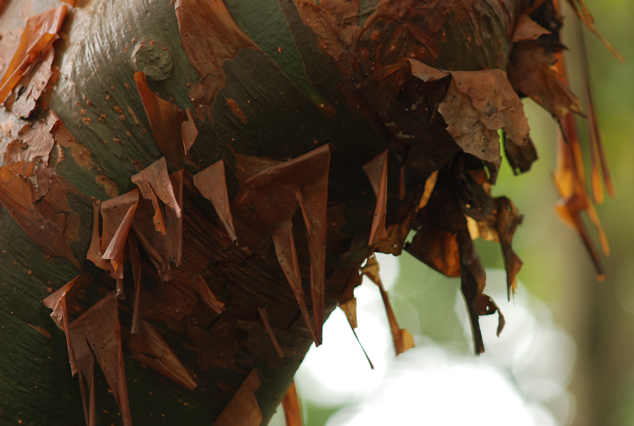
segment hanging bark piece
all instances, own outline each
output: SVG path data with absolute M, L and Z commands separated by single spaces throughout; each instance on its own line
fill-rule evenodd
M 508 80 L 505 72 L 501 70 L 465 71 L 447 72 L 435 69 L 410 58 L 413 75 L 426 82 L 443 78 L 450 74 L 452 78 L 446 96 L 438 106 L 438 110 L 448 125 L 447 130 L 463 151 L 499 167 L 500 160 L 499 139 L 497 131 L 502 128 L 516 144 L 522 146 L 526 144 L 529 132 L 528 122 L 520 99 Z
M 163 157 L 155 162 L 139 173 L 131 177 L 132 182 L 139 187 L 144 198 L 152 201 L 155 210 L 154 223 L 157 231 L 163 235 L 167 234 L 161 208 L 158 202 L 157 197 L 164 203 L 174 210 L 177 217 L 181 217 L 181 208 L 176 199 L 168 172 L 165 158 Z
M 533 41 L 537 39 L 542 35 L 547 34 L 551 34 L 551 32 L 541 26 L 531 19 L 527 14 L 525 13 L 520 15 L 517 21 L 513 34 L 512 42 L 527 41 Z
M 496 233 L 498 214 L 494 208 L 495 204 L 491 201 L 491 209 L 467 209 L 466 204 L 482 204 L 490 197 L 484 187 L 488 182 L 486 174 L 480 161 L 468 161 L 474 158 L 464 155 L 455 159 L 451 168 L 440 173 L 434 190 L 425 208 L 421 210 L 418 232 L 407 249 L 413 255 L 445 275 L 461 277 L 461 288 L 470 319 L 475 353 L 479 354 L 485 351 L 479 323 L 479 316 L 499 313 L 498 333 L 504 327 L 504 318 L 492 299 L 483 293 L 486 283 L 486 275 L 476 251 L 467 223 L 467 214 L 479 221 L 483 221 Z M 512 235 L 507 235 L 513 222 L 515 211 L 510 214 L 501 225 L 509 242 Z M 501 207 L 508 206 L 502 202 Z
M 555 208 L 561 219 L 579 233 L 594 264 L 600 282 L 606 277 L 599 255 L 583 222 L 581 216 L 581 212 L 587 212 L 588 216 L 596 229 L 604 254 L 609 255 L 609 245 L 593 203 L 586 191 L 585 182 L 585 174 L 581 147 L 575 121 L 573 115 L 567 114 L 560 122 L 561 126 L 557 144 L 557 163 L 554 175 L 554 180 L 560 199 Z M 558 57 L 557 68 L 562 84 L 567 84 L 567 73 L 563 55 L 559 53 Z
M 532 165 L 538 158 L 537 150 L 531 138 L 529 137 L 526 145 L 522 146 L 517 145 L 503 133 L 502 140 L 503 138 L 504 149 L 508 162 L 512 169 L 515 176 L 516 175 L 528 172 L 532 166 Z
M 228 404 L 214 423 L 214 426 L 259 426 L 263 418 L 255 397 L 254 393 L 260 386 L 260 382 L 256 370 L 252 370 Z
M 81 276 L 79 275 L 42 301 L 45 306 L 53 310 L 53 311 L 50 315 L 60 329 L 61 329 L 65 332 L 67 345 L 69 356 L 69 360 L 71 367 L 71 375 L 73 376 L 77 373 L 77 368 L 71 340 L 69 325 L 69 315 L 66 300 L 66 296 L 71 289 Z
M 368 244 L 371 248 L 380 241 L 390 240 L 385 227 L 387 204 L 388 150 L 385 150 L 362 167 L 371 184 L 377 200 Z
M 52 43 L 58 38 L 57 34 L 60 29 L 66 14 L 67 6 L 63 5 L 59 7 L 29 18 L 22 34 L 18 48 L 4 73 L 2 80 L 0 80 L 0 103 L 4 102 L 11 91 L 22 77 L 26 71 L 35 61 L 42 52 L 45 52 L 52 47 Z
M 201 274 L 199 274 L 195 280 L 194 288 L 200 297 L 203 302 L 211 309 L 219 315 L 226 309 L 225 304 L 219 301 L 211 290 Z
M 387 232 L 388 240 L 378 242 L 374 247 L 375 252 L 400 256 L 404 247 L 406 240 L 416 221 L 416 217 L 419 211 L 425 207 L 430 197 L 436 183 L 438 171 L 434 171 L 427 179 L 425 183 L 424 191 L 418 203 L 406 216 L 400 223 L 392 224 L 387 227 Z
M 194 121 L 193 117 L 189 108 L 186 108 L 187 121 L 183 121 L 181 124 L 181 135 L 183 142 L 184 152 L 186 155 L 193 145 L 198 135 L 198 131 Z
M 224 160 L 220 160 L 193 176 L 193 180 L 194 184 L 201 194 L 213 204 L 215 210 L 232 242 L 237 242 L 237 236 L 235 232 L 226 183 Z
M 389 301 L 389 297 L 383 286 L 379 273 L 379 264 L 374 255 L 367 259 L 366 265 L 362 268 L 362 272 L 373 282 L 380 288 L 381 295 L 388 319 L 394 343 L 395 351 L 397 356 L 414 347 L 414 340 L 412 335 L 405 329 L 400 329 L 394 313 Z
M 141 277 L 141 262 L 139 253 L 137 240 L 134 233 L 128 235 L 128 242 L 130 261 L 133 274 L 134 284 L 134 293 L 133 314 L 131 328 L 131 334 L 137 334 L 139 331 L 139 317 L 140 313 L 139 309 L 140 303 Z
M 176 0 L 175 9 L 182 45 L 189 61 L 200 77 L 200 81 L 194 83 L 188 93 L 189 98 L 196 107 L 196 114 L 201 118 L 210 110 L 209 106 L 214 103 L 218 91 L 225 86 L 225 75 L 222 67 L 226 61 L 234 59 L 240 50 L 247 48 L 257 48 L 254 44 L 233 20 L 222 0 L 211 2 L 203 0 Z
M 495 198 L 497 215 L 496 226 L 497 233 L 503 254 L 507 278 L 507 295 L 510 301 L 511 292 L 514 295 L 517 288 L 517 275 L 522 267 L 523 263 L 517 254 L 512 250 L 512 240 L 518 226 L 522 223 L 523 217 L 519 212 L 510 199 L 503 197 Z
M 508 77 L 515 91 L 530 97 L 547 110 L 557 119 L 561 119 L 571 111 L 578 113 L 582 113 L 581 103 L 568 86 L 559 79 L 557 71 L 553 66 L 557 61 L 553 52 L 547 51 L 543 45 L 537 42 L 519 42 L 514 44 L 507 69 Z
M 268 318 L 265 307 L 257 307 L 265 327 L 274 346 L 279 357 L 282 358 L 284 355 L 282 350 L 269 323 Z
M 101 242 L 101 248 L 103 252 L 102 259 L 109 260 L 109 268 L 111 272 L 111 276 L 116 279 L 123 279 L 123 268 L 119 266 L 122 264 L 125 245 L 134 217 L 139 201 L 139 191 L 136 189 L 127 193 L 115 198 L 101 202 L 100 209 L 103 221 L 103 226 Z M 95 231 L 93 227 L 93 236 Z
M 131 334 L 127 339 L 127 346 L 130 351 L 130 357 L 140 363 L 141 365 L 149 367 L 186 388 L 190 390 L 196 389 L 197 384 L 184 367 L 175 354 L 156 329 L 150 323 L 141 320 L 138 334 Z
M 175 105 L 158 97 L 149 87 L 145 76 L 143 72 L 135 72 L 134 79 L 153 133 L 155 139 L 160 150 L 168 161 L 174 164 L 179 164 L 185 162 L 195 165 L 190 158 L 181 142 L 181 127 L 183 122 L 187 121 L 187 113 Z
M 475 354 L 480 356 L 485 350 L 479 320 L 479 315 L 487 315 L 499 312 L 498 336 L 504 326 L 504 318 L 490 298 L 482 293 L 486 284 L 486 273 L 480 261 L 468 231 L 465 229 L 458 232 L 457 238 L 460 251 L 460 262 L 461 288 L 469 316 L 472 332 Z
M 330 150 L 327 144 L 295 159 L 271 167 L 246 180 L 246 184 L 258 215 L 266 225 L 273 238 L 277 257 L 296 298 L 305 321 L 314 338 L 316 345 L 321 344 L 321 338 L 325 305 L 325 258 L 327 199 Z M 305 305 L 292 228 L 292 218 L 300 206 L 307 232 L 311 266 L 311 291 L 315 324 L 315 330 L 311 325 Z
M 81 219 L 77 213 L 73 212 L 68 203 L 67 197 L 69 193 L 79 194 L 78 190 L 58 174 L 42 163 L 28 162 L 19 162 L 0 167 L 0 201 L 28 236 L 47 254 L 51 256 L 60 256 L 66 258 L 79 268 L 79 264 L 75 258 L 70 247 L 71 242 L 79 240 L 79 228 Z
M 121 410 L 121 414 L 124 426 L 132 426 L 123 361 L 123 356 L 121 340 L 121 331 L 118 316 L 118 303 L 114 292 L 111 292 L 73 322 L 70 326 L 71 341 L 79 370 L 82 375 L 86 376 L 87 381 L 91 384 L 89 413 L 93 414 L 96 410 L 94 404 L 94 382 L 93 368 L 95 357 L 102 370 L 104 375 Z M 89 416 L 88 424 L 94 424 L 94 417 Z
M 282 405 L 284 410 L 286 426 L 302 426 L 301 409 L 297 392 L 294 380 L 289 387 L 282 400 Z

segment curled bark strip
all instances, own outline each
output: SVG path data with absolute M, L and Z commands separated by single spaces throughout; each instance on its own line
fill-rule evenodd
M 228 404 L 214 423 L 215 426 L 259 426 L 262 421 L 262 415 L 256 400 L 254 393 L 260 386 L 260 382 L 256 370 L 252 370 Z
M 282 400 L 282 405 L 284 410 L 286 426 L 302 426 L 301 409 L 297 392 L 294 380 L 289 387 Z
M 194 184 L 201 194 L 213 204 L 215 210 L 232 242 L 237 242 L 237 236 L 235 232 L 226 183 L 224 160 L 220 160 L 193 176 Z
M 199 273 L 195 281 L 194 288 L 200 297 L 203 302 L 211 309 L 219 315 L 226 309 L 225 304 L 219 301 L 209 287 L 207 283 L 202 276 Z
M 184 367 L 168 344 L 164 340 L 156 329 L 149 323 L 141 320 L 138 334 L 131 334 L 127 339 L 127 346 L 130 351 L 130 356 L 142 365 L 149 367 L 184 387 L 190 390 L 196 389 L 197 384 Z
M 101 247 L 103 251 L 102 260 L 109 260 L 111 275 L 114 279 L 123 279 L 123 268 L 120 267 L 123 259 L 125 245 L 134 217 L 139 201 L 139 197 L 138 190 L 136 189 L 118 197 L 102 202 L 100 209 L 103 220 L 103 229 L 101 241 Z
M 317 345 L 321 344 L 321 335 L 323 327 L 325 303 L 325 254 L 328 178 L 330 158 L 330 148 L 325 145 L 295 159 L 271 167 L 246 180 L 246 184 L 258 215 L 265 224 L 272 235 L 279 263 L 284 271 L 305 319 Z M 315 330 L 311 325 L 305 306 L 300 274 L 292 229 L 292 218 L 298 207 L 301 208 L 307 233 L 311 266 L 311 291 L 315 324 Z
M 67 6 L 63 5 L 59 7 L 32 17 L 27 20 L 26 27 L 22 34 L 18 48 L 4 73 L 2 80 L 0 80 L 0 103 L 4 102 L 11 91 L 15 86 L 29 67 L 37 58 L 43 52 L 45 52 L 52 47 L 52 43 L 58 36 L 57 34 L 60 29 L 66 14 Z
M 265 307 L 257 307 L 268 334 L 279 356 L 281 359 L 284 355 L 282 350 L 269 323 L 267 313 Z
M 182 123 L 187 121 L 187 113 L 173 104 L 160 98 L 149 88 L 145 75 L 141 72 L 134 73 L 134 79 L 153 133 L 155 139 L 160 150 L 163 154 L 171 163 L 178 164 L 185 162 L 195 165 L 185 150 L 182 140 Z
M 363 169 L 371 184 L 377 200 L 368 245 L 372 247 L 380 241 L 388 240 L 389 238 L 385 227 L 387 203 L 387 184 L 388 162 L 388 150 L 385 150 L 369 162 L 364 165 Z
M 393 339 L 396 355 L 399 355 L 414 347 L 414 343 L 413 336 L 405 329 L 400 329 L 395 315 L 389 301 L 389 296 L 387 292 L 384 288 L 379 273 L 379 264 L 374 255 L 369 258 L 362 270 L 365 275 L 378 286 L 380 291 L 383 302 L 385 308 Z
M 99 301 L 70 325 L 71 341 L 79 370 L 91 385 L 89 413 L 89 425 L 93 421 L 95 409 L 94 402 L 94 381 L 93 367 L 95 358 L 101 368 L 120 409 L 124 426 L 132 426 L 123 361 L 123 357 L 120 326 L 118 318 L 118 304 L 114 291 Z
M 42 301 L 45 306 L 53 310 L 53 311 L 50 315 L 57 325 L 65 332 L 68 351 L 69 353 L 69 360 L 71 367 L 71 374 L 74 376 L 77 372 L 77 368 L 73 348 L 71 341 L 69 326 L 69 316 L 66 301 L 66 296 L 71 289 L 81 276 L 79 275 Z
M 159 199 L 173 210 L 178 219 L 181 215 L 181 208 L 176 199 L 170 178 L 167 169 L 166 159 L 163 157 L 136 175 L 132 176 L 131 180 L 139 187 L 144 198 L 151 200 L 155 211 L 154 222 L 157 231 L 163 235 L 166 235 L 165 223 L 161 208 L 158 202 Z

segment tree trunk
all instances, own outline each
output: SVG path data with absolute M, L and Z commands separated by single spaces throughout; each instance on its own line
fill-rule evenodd
M 513 206 L 504 200 L 475 205 L 483 196 L 478 189 L 497 169 L 500 157 L 498 139 L 473 147 L 470 140 L 489 141 L 483 137 L 503 127 L 512 145 L 526 143 L 514 138 L 522 124 L 517 120 L 461 138 L 455 129 L 465 111 L 458 103 L 453 117 L 445 95 L 476 96 L 457 87 L 472 77 L 450 72 L 507 69 L 516 21 L 532 1 L 302 0 L 285 1 L 203 0 L 80 0 L 66 12 L 52 48 L 41 48 L 0 109 L 2 132 L 0 171 L 0 326 L 0 419 L 7 423 L 42 424 L 127 424 L 127 400 L 134 425 L 209 424 L 228 424 L 228 403 L 254 393 L 264 426 L 270 420 L 311 343 L 321 341 L 321 324 L 338 303 L 349 301 L 363 262 L 375 251 L 399 253 L 410 229 L 438 229 L 432 237 L 457 245 L 453 252 L 474 329 L 476 352 L 485 350 L 478 340 L 477 316 L 495 312 L 495 304 L 482 293 L 484 285 L 463 212 L 479 221 Z M 7 72 L 26 22 L 63 4 L 55 0 L 8 0 L 0 17 L 0 72 Z M 56 328 L 42 300 L 79 276 L 77 281 L 47 303 L 69 323 Z M 421 240 L 410 248 L 418 257 L 445 273 L 452 273 L 420 250 Z M 81 387 L 69 371 L 67 345 L 74 350 Z M 434 196 L 424 195 L 429 176 L 439 171 Z M 486 73 L 487 81 L 509 86 L 504 74 Z M 473 127 L 493 117 L 468 103 L 481 117 Z M 125 355 L 125 378 L 118 372 L 120 349 Z M 92 356 L 97 360 L 94 389 L 90 382 Z M 243 386 L 255 375 L 258 383 L 250 391 Z M 107 316 L 114 299 L 119 314 Z M 89 414 L 93 394 L 97 413 Z M 41 80 L 47 89 L 36 94 Z

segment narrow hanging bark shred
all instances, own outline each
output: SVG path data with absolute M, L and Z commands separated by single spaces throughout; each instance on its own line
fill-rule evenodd
M 405 329 L 400 329 L 391 305 L 389 301 L 389 297 L 383 286 L 379 273 L 379 265 L 375 256 L 371 256 L 368 260 L 362 270 L 365 275 L 379 287 L 391 330 L 396 353 L 397 356 L 414 347 L 414 343 L 413 336 Z
M 257 307 L 265 327 L 274 346 L 279 357 L 282 358 L 284 355 L 282 350 L 269 323 L 268 318 L 267 312 L 265 307 Z
M 591 164 L 591 185 L 593 196 L 595 203 L 600 204 L 603 202 L 603 194 L 601 178 L 599 169 L 601 169 L 604 184 L 605 184 L 608 194 L 612 197 L 616 195 L 608 167 L 598 126 L 590 84 L 589 65 L 586 53 L 586 49 L 585 42 L 582 30 L 578 23 L 575 27 L 580 47 L 579 51 L 583 83 L 583 90 L 586 107 L 588 134 L 590 144 Z
M 557 147 L 557 164 L 554 176 L 555 183 L 560 199 L 556 205 L 556 210 L 561 219 L 579 233 L 594 264 L 599 280 L 605 279 L 605 273 L 599 255 L 581 218 L 581 213 L 585 211 L 596 229 L 604 254 L 609 256 L 609 245 L 593 203 L 586 190 L 585 179 L 585 172 L 583 163 L 582 152 L 574 116 L 567 114 L 560 122 L 560 128 L 561 132 L 558 137 Z M 563 54 L 559 53 L 556 66 L 563 85 L 567 83 L 567 73 Z

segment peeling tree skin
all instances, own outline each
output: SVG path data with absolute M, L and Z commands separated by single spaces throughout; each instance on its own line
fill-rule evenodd
M 71 324 L 115 290 L 116 279 L 123 280 L 127 299 L 110 301 L 119 305 L 117 324 L 124 336 L 123 349 L 131 418 L 134 425 L 209 424 L 233 416 L 239 400 L 248 400 L 251 420 L 267 425 L 315 337 L 308 324 L 322 323 L 339 302 L 351 301 L 362 263 L 371 255 L 370 236 L 382 251 L 402 250 L 405 236 L 413 227 L 423 239 L 426 224 L 441 222 L 429 248 L 415 239 L 409 250 L 428 249 L 417 257 L 444 273 L 460 277 L 475 332 L 479 316 L 496 312 L 495 303 L 485 295 L 481 269 L 468 232 L 465 215 L 479 221 L 493 214 L 487 183 L 472 176 L 495 175 L 497 159 L 488 155 L 486 164 L 463 152 L 447 129 L 448 113 L 437 109 L 455 84 L 451 73 L 474 71 L 502 78 L 509 62 L 516 22 L 530 0 L 389 0 L 320 0 L 223 0 L 214 1 L 84 0 L 68 10 L 54 48 L 53 74 L 30 117 L 33 129 L 42 119 L 59 117 L 50 152 L 31 158 L 14 150 L 0 166 L 1 177 L 19 167 L 48 171 L 54 208 L 74 219 L 70 226 L 37 236 L 29 226 L 42 210 L 16 209 L 4 181 L 0 183 L 0 326 L 0 422 L 32 424 L 84 424 L 84 414 L 77 379 L 70 378 L 65 333 L 56 328 L 41 300 L 80 274 L 86 282 L 74 285 L 67 302 Z M 246 180 L 283 168 L 297 158 L 328 146 L 327 197 L 295 191 L 291 201 L 300 205 L 283 224 L 295 240 L 298 288 L 291 289 L 276 255 L 271 228 L 260 207 L 276 208 Z M 138 188 L 142 194 L 122 229 L 116 257 L 100 239 L 101 209 Z M 120 411 L 98 366 L 94 369 L 97 424 L 121 424 Z M 26 0 L 0 1 L 0 34 L 24 26 L 19 17 Z M 219 173 L 204 173 L 220 163 L 224 175 L 216 180 L 223 203 L 213 202 L 201 181 Z M 384 151 L 387 164 L 379 182 L 362 168 Z M 517 168 L 524 172 L 536 156 L 527 148 L 515 154 Z M 26 123 L 0 107 L 0 124 L 10 121 L 17 132 Z M 61 6 L 57 0 L 40 0 L 31 5 L 35 14 Z M 417 63 L 438 70 L 438 77 L 425 80 L 415 74 Z M 169 365 L 154 361 L 164 344 L 171 351 Z M 135 333 L 144 328 L 152 331 L 152 349 Z M 509 234 L 503 234 L 504 254 L 513 257 Z M 164 222 L 164 241 L 157 238 L 155 217 Z M 304 319 L 294 292 L 305 295 L 306 313 Z M 22 194 L 40 192 L 21 179 Z M 447 200 L 430 190 L 436 178 Z M 484 349 L 479 331 L 474 333 L 477 353 Z M 263 16 L 271 19 L 270 31 L 261 31 Z M 219 18 L 220 25 L 212 27 L 199 20 Z M 50 340 L 28 324 L 48 329 Z M 527 146 L 513 134 L 516 150 Z M 372 226 L 377 205 L 381 223 Z M 450 216 L 443 216 L 441 206 L 451 206 Z M 105 226 L 109 240 L 118 231 Z M 3 137 L 0 147 L 3 158 L 7 147 Z M 281 176 L 292 187 L 294 176 Z

